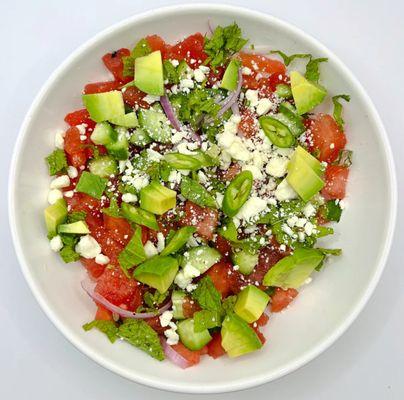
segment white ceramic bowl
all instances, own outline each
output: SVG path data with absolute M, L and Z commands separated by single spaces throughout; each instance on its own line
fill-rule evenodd
M 11 228 L 18 257 L 25 277 L 42 308 L 57 327 L 76 347 L 103 366 L 136 382 L 162 389 L 185 392 L 203 393 L 233 391 L 258 385 L 273 380 L 294 370 L 316 357 L 336 340 L 354 320 L 375 288 L 385 264 L 394 228 L 396 208 L 396 187 L 393 162 L 386 134 L 375 108 L 358 82 L 336 56 L 315 40 L 299 30 L 273 17 L 244 9 L 226 6 L 206 5 L 181 5 L 149 12 L 130 18 L 104 31 L 75 51 L 48 80 L 31 107 L 24 121 L 15 150 L 10 178 L 9 197 Z M 78 265 L 64 265 L 49 248 L 42 216 L 49 183 L 44 157 L 53 149 L 53 131 L 64 126 L 63 118 L 66 113 L 81 107 L 80 93 L 86 82 L 110 79 L 100 60 L 104 53 L 122 47 L 129 47 L 146 34 L 160 34 L 170 43 L 197 31 L 206 32 L 208 19 L 213 24 L 228 24 L 236 20 L 252 43 L 270 45 L 287 53 L 306 52 L 329 58 L 329 63 L 322 65 L 322 79 L 331 94 L 350 93 L 352 99 L 344 114 L 349 142 L 348 147 L 354 151 L 354 161 L 349 180 L 347 208 L 331 242 L 333 247 L 343 247 L 344 255 L 335 259 L 303 289 L 291 307 L 285 312 L 273 316 L 266 329 L 267 343 L 263 350 L 238 359 L 221 358 L 215 361 L 207 356 L 196 368 L 183 371 L 167 361 L 159 363 L 126 343 L 110 344 L 104 336 L 95 331 L 85 333 L 80 326 L 93 318 L 95 306 L 81 289 L 80 282 L 86 272 Z

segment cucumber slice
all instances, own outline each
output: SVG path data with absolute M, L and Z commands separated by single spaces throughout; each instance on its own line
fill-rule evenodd
M 194 327 L 194 319 L 187 319 L 178 323 L 178 332 L 181 341 L 188 349 L 193 350 L 199 350 L 203 348 L 206 344 L 210 342 L 212 338 L 208 330 L 206 329 L 200 332 L 195 332 Z
M 240 251 L 232 253 L 231 257 L 234 264 L 239 266 L 239 270 L 242 274 L 247 275 L 251 274 L 251 273 L 254 269 L 254 268 L 258 263 L 258 254 L 252 254 L 246 251 L 241 249 Z
M 90 172 L 101 177 L 109 177 L 113 175 L 117 174 L 118 171 L 116 162 L 112 157 L 108 156 L 101 156 L 99 157 L 94 159 L 89 162 L 89 168 Z
M 183 305 L 186 298 L 186 294 L 184 292 L 180 291 L 173 291 L 172 294 L 171 298 L 173 306 L 172 305 L 173 313 L 173 317 L 178 320 L 179 319 L 183 319 L 185 318 L 183 309 Z
M 135 111 L 128 113 L 111 119 L 108 121 L 116 125 L 128 128 L 134 128 L 138 126 L 138 122 L 137 117 Z
M 129 146 L 127 138 L 127 133 L 126 129 L 122 128 L 120 128 L 118 132 L 118 137 L 116 141 L 107 145 L 106 146 L 107 149 L 110 155 L 111 155 L 118 160 L 127 160 L 129 156 Z
M 93 142 L 97 145 L 107 145 L 116 141 L 118 137 L 117 133 L 111 126 L 108 122 L 100 122 L 102 123 L 97 123 L 90 137 Z
M 140 125 L 143 130 L 147 133 L 149 137 L 158 142 L 165 143 L 170 143 L 172 135 L 172 126 L 160 107 L 156 107 L 149 109 L 141 109 L 138 116 Z
M 195 268 L 197 268 L 202 275 L 204 273 L 215 264 L 220 261 L 222 257 L 219 251 L 208 246 L 199 246 L 193 248 L 185 253 L 182 261 L 180 265 L 184 268 L 187 263 L 191 264 Z
M 140 147 L 144 147 L 148 144 L 152 142 L 152 140 L 144 130 L 140 128 L 138 128 L 131 133 L 131 136 L 129 140 L 133 145 Z

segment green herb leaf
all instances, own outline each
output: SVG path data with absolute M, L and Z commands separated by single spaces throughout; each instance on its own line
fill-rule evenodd
M 187 199 L 198 205 L 203 207 L 208 206 L 206 207 L 216 208 L 217 206 L 216 202 L 214 198 L 202 185 L 195 181 L 187 177 L 183 177 L 181 183 L 180 187 L 181 195 Z
M 305 77 L 310 81 L 317 83 L 318 83 L 320 75 L 319 68 L 319 64 L 323 62 L 327 62 L 329 58 L 316 58 L 318 59 L 311 58 L 306 67 Z
M 164 360 L 164 353 L 158 335 L 146 322 L 142 320 L 126 319 L 123 324 L 119 327 L 118 331 L 118 335 L 127 341 L 134 346 L 144 351 L 154 358 L 160 361 Z
M 210 58 L 205 62 L 214 67 L 224 65 L 229 58 L 231 56 L 243 48 L 243 47 L 249 41 L 241 37 L 241 30 L 236 23 L 234 23 L 225 27 L 217 26 L 210 38 L 205 38 L 205 42 L 204 49 Z
M 229 296 L 225 299 L 224 300 L 222 304 L 222 310 L 225 312 L 223 313 L 229 314 L 233 312 L 235 304 L 237 300 L 237 296 L 233 295 L 234 296 Z
M 334 106 L 333 116 L 335 120 L 339 126 L 343 131 L 344 127 L 344 121 L 342 117 L 342 113 L 343 109 L 342 105 L 339 99 L 342 99 L 349 103 L 350 99 L 350 96 L 345 94 L 340 94 L 342 95 L 337 95 L 332 97 L 332 99 Z
M 221 325 L 221 316 L 219 312 L 207 310 L 196 311 L 193 316 L 194 322 L 194 332 L 201 332 L 207 329 L 218 327 Z
M 118 205 L 117 200 L 115 197 L 111 197 L 109 207 L 107 208 L 102 208 L 101 212 L 109 216 L 117 218 L 121 217 L 120 209 Z
M 156 309 L 158 306 L 164 302 L 169 294 L 169 292 L 161 293 L 157 290 L 153 293 L 148 291 L 144 294 L 143 298 L 145 303 L 148 307 L 152 309 Z
M 68 214 L 66 223 L 72 223 L 85 220 L 87 215 L 85 211 L 74 211 L 76 212 L 71 212 Z
M 282 57 L 283 60 L 286 66 L 289 66 L 294 59 L 301 58 L 310 58 L 312 57 L 311 54 L 306 54 L 308 53 L 302 54 L 303 53 L 297 54 L 293 54 L 289 56 L 287 55 L 283 52 L 279 50 L 274 50 L 269 53 L 273 54 L 277 54 Z
M 85 331 L 88 331 L 94 328 L 98 329 L 99 331 L 103 333 L 107 336 L 111 343 L 113 343 L 117 340 L 118 336 L 118 329 L 115 323 L 116 322 L 104 320 L 95 320 L 93 321 L 88 323 L 82 326 Z
M 221 308 L 221 296 L 215 287 L 212 280 L 208 275 L 200 280 L 196 289 L 192 293 L 192 298 L 197 301 L 202 309 L 218 312 L 220 312 Z
M 336 202 L 335 200 L 329 200 L 325 205 L 325 209 L 326 213 L 325 217 L 328 221 L 332 221 L 339 222 L 342 214 L 342 210 L 340 206 Z
M 59 253 L 65 263 L 68 263 L 77 261 L 80 259 L 80 255 L 79 254 L 75 252 L 74 247 L 71 245 L 65 245 L 60 251 Z
M 339 256 L 342 254 L 342 250 L 340 249 L 332 249 L 320 248 L 316 248 L 316 250 L 319 250 L 324 256 L 331 255 Z M 324 265 L 324 258 L 321 263 L 315 268 L 316 271 L 320 271 Z
M 163 72 L 164 80 L 167 80 L 169 84 L 178 84 L 180 80 L 180 78 L 176 68 L 169 60 L 164 60 L 163 63 Z
M 65 153 L 62 149 L 57 149 L 51 153 L 47 158 L 46 156 L 46 160 L 48 164 L 49 172 L 50 175 L 53 176 L 60 172 L 64 171 L 68 166 L 66 158 Z
M 133 77 L 134 75 L 134 63 L 136 58 L 150 54 L 153 51 L 145 38 L 143 38 L 137 43 L 132 51 L 130 56 L 124 57 L 122 58 L 123 66 L 123 75 L 125 76 L 129 76 Z
M 131 268 L 141 263 L 146 260 L 146 256 L 142 242 L 141 235 L 142 235 L 142 231 L 141 227 L 137 226 L 135 231 L 131 239 L 123 251 L 119 254 L 118 259 L 120 265 L 125 274 L 129 277 L 128 270 Z
M 78 182 L 76 187 L 76 191 L 87 194 L 97 199 L 101 199 L 102 194 L 103 194 L 107 184 L 108 180 L 99 176 L 86 171 L 83 171 Z
M 74 248 L 78 241 L 80 237 L 80 235 L 65 234 L 61 233 L 59 235 L 64 245 L 64 246 L 68 246 Z
M 162 256 L 169 255 L 178 252 L 187 242 L 192 235 L 196 231 L 196 227 L 186 226 L 176 231 L 169 241 L 167 237 L 167 244 L 161 253 Z
M 341 150 L 340 149 L 339 155 L 337 159 L 333 164 L 334 165 L 344 166 L 344 167 L 348 168 L 352 165 L 352 161 L 353 151 L 345 149 Z

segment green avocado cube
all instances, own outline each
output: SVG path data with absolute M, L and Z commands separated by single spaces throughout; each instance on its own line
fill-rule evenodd
M 156 214 L 161 215 L 168 211 L 176 206 L 176 192 L 170 189 L 169 189 L 157 182 L 153 182 L 148 185 L 140 190 L 140 204 L 141 208 L 152 213 Z
M 239 60 L 232 59 L 234 60 L 231 60 L 227 67 L 223 76 L 221 84 L 221 88 L 226 89 L 230 91 L 232 91 L 236 90 L 238 82 L 238 72 L 241 65 Z
M 249 323 L 252 323 L 259 319 L 267 306 L 269 301 L 269 296 L 264 292 L 253 285 L 250 285 L 245 288 L 238 294 L 236 302 L 234 308 L 235 313 L 244 320 Z
M 62 224 L 58 227 L 58 231 L 59 233 L 70 234 L 79 234 L 83 235 L 91 233 L 90 232 L 90 231 L 86 223 L 87 222 L 81 221 L 71 223 L 67 224 Z
M 304 160 L 315 173 L 321 177 L 322 177 L 324 170 L 324 169 L 320 161 L 312 155 L 302 147 L 298 146 L 292 156 L 290 162 L 288 166 L 288 169 L 295 163 L 297 158 L 300 158 Z
M 44 212 L 45 221 L 47 229 L 49 236 L 53 236 L 57 234 L 57 227 L 61 224 L 66 220 L 68 213 L 66 201 L 63 199 L 58 199 L 54 204 L 47 207 Z
M 268 271 L 264 277 L 263 282 L 264 286 L 276 286 L 285 289 L 293 288 L 296 289 L 302 285 L 315 269 L 324 259 L 324 254 L 320 251 L 316 249 L 311 249 L 299 248 L 294 251 L 293 255 L 287 256 L 279 261 Z
M 298 114 L 301 115 L 306 113 L 310 111 L 322 102 L 326 96 L 327 92 L 325 88 L 320 85 L 315 83 L 308 80 L 302 75 L 296 71 L 292 71 L 290 74 L 291 88 L 292 94 L 294 99 Z
M 148 94 L 158 96 L 164 96 L 164 88 L 163 67 L 161 53 L 159 50 L 151 53 L 151 54 L 141 57 L 135 58 L 135 84 L 139 89 Z
M 212 338 L 207 328 L 199 332 L 195 332 L 194 327 L 194 319 L 187 319 L 178 323 L 178 332 L 181 342 L 189 349 L 195 351 L 202 349 L 206 344 L 210 342 Z
M 132 276 L 139 281 L 156 289 L 161 293 L 165 293 L 169 288 L 173 282 L 178 270 L 178 262 L 175 258 L 168 256 L 156 256 L 149 259 L 137 267 Z
M 222 346 L 230 358 L 241 356 L 257 350 L 262 347 L 262 343 L 253 329 L 249 326 L 247 322 L 242 319 L 235 314 L 231 314 L 226 316 L 222 324 L 221 334 L 222 338 Z
M 133 111 L 133 112 L 128 113 L 111 119 L 108 121 L 116 125 L 128 128 L 134 128 L 138 126 L 138 122 L 136 114 L 137 113 Z
M 83 103 L 90 115 L 91 119 L 97 122 L 101 122 L 109 120 L 113 118 L 121 116 L 125 114 L 125 110 L 123 98 L 121 91 L 114 90 L 109 92 L 89 94 L 83 94 L 82 99 Z

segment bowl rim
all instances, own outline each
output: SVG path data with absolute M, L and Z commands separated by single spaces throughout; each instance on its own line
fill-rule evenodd
M 350 326 L 365 306 L 374 291 L 384 269 L 391 246 L 395 229 L 397 209 L 397 183 L 393 157 L 387 134 L 380 117 L 370 98 L 357 79 L 335 54 L 316 39 L 290 23 L 268 14 L 243 7 L 219 4 L 195 3 L 197 4 L 179 4 L 146 11 L 132 16 L 114 24 L 100 32 L 88 40 L 69 55 L 50 76 L 45 82 L 32 103 L 22 123 L 13 152 L 10 168 L 8 186 L 8 193 L 9 223 L 17 258 L 24 276 L 33 294 L 43 311 L 65 338 L 84 354 L 105 368 L 135 382 L 154 388 L 177 392 L 190 393 L 219 393 L 236 391 L 255 387 L 279 378 L 296 370 L 315 358 L 333 344 Z M 203 385 L 196 383 L 192 385 L 180 385 L 173 383 L 160 382 L 140 375 L 135 371 L 129 371 L 115 364 L 83 342 L 76 340 L 74 333 L 52 310 L 45 300 L 30 271 L 29 261 L 25 255 L 20 242 L 16 220 L 16 210 L 15 206 L 16 190 L 15 179 L 19 169 L 21 149 L 27 137 L 28 129 L 32 115 L 36 112 L 47 92 L 58 78 L 70 65 L 73 61 L 97 43 L 120 30 L 144 20 L 177 14 L 180 6 L 182 11 L 200 11 L 223 12 L 236 15 L 242 13 L 247 14 L 252 18 L 271 24 L 299 37 L 321 50 L 322 54 L 332 59 L 343 74 L 351 83 L 364 102 L 367 110 L 375 126 L 382 145 L 389 178 L 387 182 L 390 200 L 387 215 L 388 220 L 386 237 L 383 248 L 376 263 L 376 268 L 360 298 L 353 306 L 351 310 L 337 329 L 312 348 L 304 352 L 298 357 L 284 366 L 271 372 L 225 384 L 216 383 L 211 385 Z

